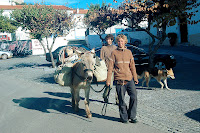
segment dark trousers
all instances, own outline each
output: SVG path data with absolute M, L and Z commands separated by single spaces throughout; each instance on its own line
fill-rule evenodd
M 118 95 L 119 103 L 119 109 L 120 117 L 121 121 L 128 121 L 128 119 L 135 119 L 136 117 L 137 100 L 137 93 L 134 81 L 132 80 L 130 81 L 125 85 L 116 84 L 116 90 Z M 127 92 L 130 97 L 129 106 L 127 109 L 127 106 L 124 100 L 126 91 L 127 91 Z

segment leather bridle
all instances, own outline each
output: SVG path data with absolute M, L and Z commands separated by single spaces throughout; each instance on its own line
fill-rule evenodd
M 78 75 L 78 74 L 74 69 L 74 72 L 78 78 L 82 79 L 80 80 L 88 81 L 88 79 L 82 76 Z M 92 69 L 84 69 L 84 71 L 83 69 L 84 73 L 88 71 L 94 72 L 93 71 Z M 78 65 L 77 68 L 78 70 Z M 80 65 L 80 64 L 79 63 L 79 65 Z

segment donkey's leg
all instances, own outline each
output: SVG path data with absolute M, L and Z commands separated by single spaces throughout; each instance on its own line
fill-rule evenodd
M 74 91 L 74 99 L 75 107 L 74 108 L 77 113 L 79 110 L 79 104 L 80 98 L 79 94 L 80 90 L 79 88 L 75 88 L 73 89 Z
M 71 91 L 72 99 L 71 103 L 72 102 L 71 104 L 73 109 L 75 108 L 75 103 L 74 94 L 75 92 L 73 88 L 71 86 Z
M 92 116 L 92 115 L 89 108 L 89 98 L 90 88 L 86 88 L 84 89 L 85 91 L 85 101 L 84 99 L 85 105 L 86 117 L 91 118 Z

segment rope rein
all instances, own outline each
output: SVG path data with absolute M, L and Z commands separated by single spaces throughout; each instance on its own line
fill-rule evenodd
M 102 108 L 101 114 L 104 116 L 106 115 L 107 107 L 109 100 L 109 98 L 110 92 L 112 88 L 110 88 L 110 86 L 106 86 L 106 85 L 100 90 L 98 91 L 96 90 L 90 85 L 91 88 L 94 92 L 99 93 L 103 91 L 105 89 L 107 88 L 105 87 L 109 87 L 107 98 L 106 96 L 106 100 L 107 99 L 104 103 L 103 107 Z
M 112 88 L 111 89 L 109 85 L 108 88 L 109 86 L 108 94 L 106 98 L 107 98 L 107 100 L 104 104 L 102 108 L 101 114 L 104 116 L 106 115 L 107 107 L 107 106 L 109 102 L 109 98 L 110 92 Z M 105 89 L 107 87 L 105 84 Z
M 103 91 L 106 87 L 106 85 L 100 90 L 99 91 L 94 89 L 90 84 L 91 89 L 95 92 L 98 93 L 99 93 Z

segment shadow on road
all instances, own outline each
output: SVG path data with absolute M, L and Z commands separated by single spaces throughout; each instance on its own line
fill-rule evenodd
M 199 122 L 200 122 L 200 108 L 195 110 L 194 110 L 185 114 L 186 116 Z
M 69 93 L 55 92 L 43 92 L 49 94 L 50 95 L 64 98 L 71 98 L 71 94 Z M 105 103 L 103 102 L 105 101 L 96 100 L 90 98 L 89 100 L 93 102 Z M 81 101 L 82 100 L 86 99 L 84 97 L 80 97 Z M 107 103 L 110 104 L 116 104 L 114 103 Z
M 71 94 L 69 93 L 53 92 L 43 92 L 46 93 L 50 95 L 64 98 L 71 98 Z M 104 103 L 104 101 L 97 100 L 91 99 L 88 100 L 94 102 Z M 84 100 L 84 97 L 80 97 L 81 100 Z M 110 104 L 116 104 L 114 103 L 107 103 Z M 103 98 L 102 97 L 102 99 L 103 99 Z
M 12 101 L 17 104 L 21 107 L 28 109 L 40 111 L 44 113 L 55 113 L 48 110 L 51 109 L 57 111 L 61 113 L 68 114 L 75 114 L 82 117 L 84 117 L 80 119 L 86 118 L 85 111 L 84 109 L 80 109 L 78 113 L 77 113 L 72 109 L 71 102 L 67 100 L 55 99 L 56 98 L 42 97 L 26 97 L 28 98 L 13 99 Z M 92 116 L 98 118 L 104 119 L 112 121 L 119 121 L 119 118 L 117 118 L 109 116 L 103 116 L 100 114 L 99 114 L 92 112 Z M 61 93 L 47 92 L 43 92 L 45 93 L 49 93 L 47 94 L 52 95 L 60 97 L 69 98 L 71 97 L 71 94 L 67 93 Z M 94 101 L 98 101 L 96 100 L 91 100 Z M 81 99 L 83 99 L 82 97 Z M 101 100 L 100 102 L 102 102 Z
M 34 68 L 35 67 L 51 67 L 51 64 L 45 64 L 31 63 L 22 63 L 18 64 L 15 64 L 15 65 L 8 68 L 8 70 L 10 70 L 18 68 L 30 67 Z
M 39 77 L 36 79 L 34 80 L 44 83 L 57 84 L 54 79 L 54 78 L 52 74 L 48 75 L 43 75 L 43 77 Z

